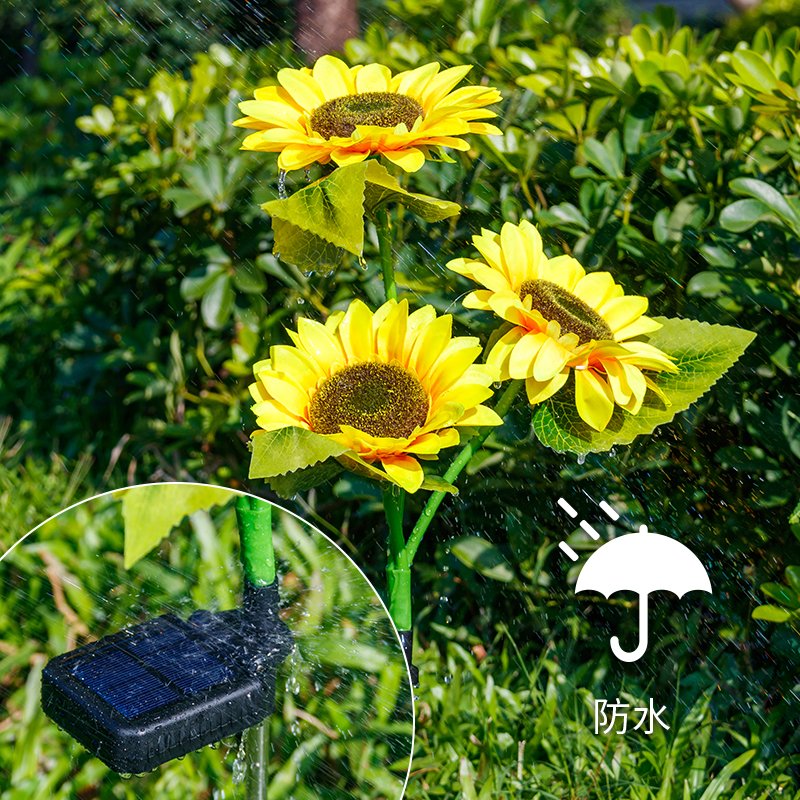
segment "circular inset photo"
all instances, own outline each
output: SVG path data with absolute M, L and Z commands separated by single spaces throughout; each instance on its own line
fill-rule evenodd
M 399 636 L 381 600 L 354 562 L 325 535 L 285 510 L 253 496 L 201 484 L 165 483 L 136 486 L 92 498 L 55 515 L 10 548 L 0 560 L 0 685 L 5 707 L 0 722 L 0 794 L 13 789 L 13 798 L 265 799 L 348 798 L 400 800 L 407 780 L 413 744 L 413 694 Z

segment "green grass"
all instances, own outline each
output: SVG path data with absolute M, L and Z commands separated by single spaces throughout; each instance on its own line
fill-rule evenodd
M 482 646 L 467 648 L 464 635 L 444 645 L 441 657 L 433 647 L 420 657 L 422 684 L 419 694 L 416 752 L 407 794 L 409 800 L 458 797 L 468 800 L 493 798 L 551 800 L 762 800 L 773 798 L 800 798 L 795 777 L 800 757 L 778 749 L 761 720 L 717 721 L 717 698 L 714 685 L 697 685 L 698 675 L 686 677 L 685 684 L 696 688 L 678 692 L 655 688 L 646 691 L 633 680 L 625 680 L 610 697 L 601 688 L 608 685 L 608 670 L 601 661 L 564 665 L 564 647 L 553 643 L 543 650 L 524 643 L 504 630 L 486 655 Z M 666 708 L 667 732 L 656 725 L 651 736 L 630 729 L 626 734 L 594 734 L 594 699 L 614 701 L 618 698 L 634 707 L 646 707 L 650 698 Z M 640 717 L 634 714 L 631 728 Z

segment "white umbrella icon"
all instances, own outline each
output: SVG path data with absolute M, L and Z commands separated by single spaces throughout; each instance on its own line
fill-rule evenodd
M 651 592 L 660 590 L 672 592 L 680 597 L 690 591 L 713 591 L 705 568 L 692 551 L 675 539 L 648 531 L 647 526 L 642 525 L 638 532 L 623 535 L 607 542 L 591 555 L 580 572 L 575 592 L 596 591 L 607 597 L 621 589 L 639 593 L 639 640 L 636 649 L 631 652 L 623 650 L 616 635 L 610 641 L 612 652 L 620 661 L 635 662 L 646 652 L 648 644 L 648 597 Z

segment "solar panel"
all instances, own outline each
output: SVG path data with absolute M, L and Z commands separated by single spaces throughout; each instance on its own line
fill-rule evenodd
M 160 676 L 148 671 L 141 663 L 115 646 L 111 646 L 94 653 L 91 659 L 85 662 L 77 662 L 72 672 L 75 677 L 129 720 L 142 714 L 164 706 L 180 697 L 179 693 Z
M 260 723 L 273 707 L 276 669 L 293 647 L 291 635 L 279 617 L 277 590 L 272 586 L 250 591 L 245 609 L 216 613 L 197 611 L 187 622 L 169 613 L 52 659 L 43 671 L 42 706 L 48 715 L 111 768 L 122 773 L 147 772 L 162 763 Z

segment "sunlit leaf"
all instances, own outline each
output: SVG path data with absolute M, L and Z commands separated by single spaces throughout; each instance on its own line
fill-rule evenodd
M 360 163 L 338 168 L 328 176 L 297 191 L 288 198 L 270 201 L 261 207 L 272 216 L 275 235 L 275 252 L 284 260 L 305 270 L 326 270 L 338 265 L 348 253 L 361 258 L 364 244 L 364 217 L 388 202 L 400 203 L 427 222 L 437 221 L 459 214 L 460 206 L 453 202 L 405 190 L 385 167 L 373 159 Z
M 141 486 L 120 491 L 124 524 L 124 565 L 126 569 L 131 567 L 160 543 L 184 517 L 229 501 L 233 495 L 230 489 L 194 484 L 165 483 L 148 486 Z

